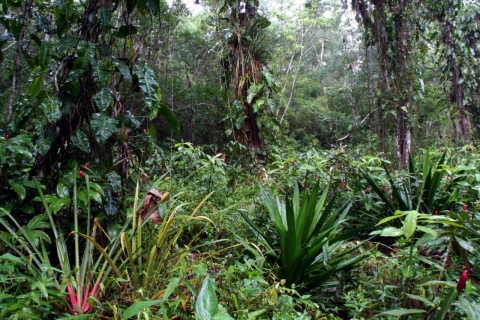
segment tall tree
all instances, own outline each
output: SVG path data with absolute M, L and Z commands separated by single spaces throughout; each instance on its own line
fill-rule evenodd
M 259 125 L 259 115 L 265 101 L 260 98 L 269 87 L 263 83 L 264 73 L 264 69 L 270 54 L 271 42 L 264 30 L 270 25 L 269 20 L 258 13 L 259 1 L 237 0 L 226 0 L 223 8 L 228 14 L 228 19 L 232 28 L 232 32 L 229 41 L 230 50 L 229 57 L 229 63 L 233 86 L 234 105 L 240 105 L 244 116 L 241 125 L 240 139 L 246 143 L 250 151 L 258 158 L 262 158 L 259 152 L 264 150 L 264 138 Z
M 411 117 L 414 107 L 413 99 L 414 77 L 412 65 L 413 59 L 412 48 L 415 44 L 415 23 L 417 11 L 415 9 L 416 0 L 385 1 L 381 0 L 352 0 L 352 5 L 365 29 L 365 42 L 367 46 L 375 46 L 377 50 L 379 68 L 378 73 L 379 81 L 377 85 L 378 106 L 382 113 L 386 114 L 393 113 L 393 124 L 394 130 L 395 152 L 399 164 L 402 168 L 407 165 L 412 145 L 412 128 Z

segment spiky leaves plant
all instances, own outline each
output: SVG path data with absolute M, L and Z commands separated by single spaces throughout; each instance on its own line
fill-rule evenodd
M 351 204 L 349 201 L 339 208 L 335 207 L 335 195 L 327 201 L 328 187 L 320 195 L 318 182 L 310 194 L 306 194 L 301 201 L 298 185 L 295 186 L 293 196 L 291 200 L 287 197 L 285 202 L 261 189 L 263 203 L 266 207 L 280 240 L 280 248 L 276 249 L 271 241 L 262 230 L 251 221 L 246 215 L 242 214 L 244 219 L 259 237 L 260 241 L 269 249 L 268 253 L 276 258 L 279 264 L 278 277 L 285 280 L 288 287 L 294 285 L 302 285 L 305 290 L 321 287 L 336 272 L 350 268 L 354 264 L 365 258 L 365 254 L 349 255 L 359 248 L 362 243 L 356 245 L 351 248 L 344 250 L 344 242 L 350 239 L 370 226 L 370 224 L 363 225 L 352 230 L 344 232 L 343 230 Z

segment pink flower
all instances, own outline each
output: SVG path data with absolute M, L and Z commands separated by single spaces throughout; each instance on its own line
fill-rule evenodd
M 466 204 L 465 203 L 461 204 L 463 205 L 463 210 L 466 211 L 467 211 L 468 208 Z

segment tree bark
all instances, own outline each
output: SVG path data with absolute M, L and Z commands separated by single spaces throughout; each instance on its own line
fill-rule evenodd
M 7 122 L 10 122 L 13 114 L 13 106 L 17 85 L 18 78 L 21 70 L 22 59 L 21 58 L 25 33 L 25 29 L 31 14 L 33 2 L 33 0 L 27 0 L 25 4 L 23 11 L 23 22 L 20 29 L 17 40 L 17 49 L 16 56 L 14 62 L 14 70 L 13 74 L 11 91 L 8 104 L 7 111 Z

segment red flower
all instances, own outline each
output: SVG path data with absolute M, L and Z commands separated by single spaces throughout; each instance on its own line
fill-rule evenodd
M 217 151 L 215 149 L 214 153 L 215 157 L 217 155 Z
M 438 211 L 433 212 L 436 214 L 434 215 L 438 215 Z
M 466 204 L 465 203 L 461 204 L 463 205 L 463 211 L 467 211 L 468 208 Z
M 89 163 L 87 161 L 87 164 L 86 162 L 84 166 L 87 168 L 89 168 Z
M 342 168 L 340 164 L 338 164 L 337 167 L 338 170 L 341 170 Z
M 369 192 L 366 188 L 364 191 L 365 194 L 368 194 Z
M 142 177 L 142 184 L 146 184 L 146 178 L 144 177 Z
M 81 170 L 79 170 L 79 177 L 82 178 L 83 178 L 84 174 L 85 173 Z
M 10 138 L 9 134 L 6 134 L 5 136 L 5 140 L 8 141 Z
M 468 277 L 468 270 L 465 270 L 462 274 L 457 284 L 457 291 L 459 292 L 463 290 L 465 288 L 467 279 Z

